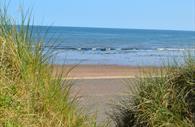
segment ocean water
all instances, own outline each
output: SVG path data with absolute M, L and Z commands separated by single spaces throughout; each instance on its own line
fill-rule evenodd
M 44 36 L 45 45 L 45 49 L 51 46 L 54 50 L 55 56 L 50 63 L 59 64 L 109 64 L 120 65 L 143 66 L 159 66 L 164 65 L 169 62 L 169 64 L 173 63 L 173 59 L 183 64 L 183 58 L 185 53 L 190 52 L 194 55 L 195 53 L 195 31 L 179 31 L 157 30 L 151 30 L 129 29 L 121 29 L 99 28 L 92 28 L 70 27 L 51 27 L 37 26 L 33 28 L 34 37 L 37 39 Z

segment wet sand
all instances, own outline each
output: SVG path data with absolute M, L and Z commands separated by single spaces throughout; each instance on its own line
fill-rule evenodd
M 62 73 L 63 71 L 63 76 L 64 78 L 67 77 L 71 79 L 103 79 L 128 78 L 134 78 L 134 77 L 142 75 L 143 73 L 150 72 L 159 71 L 160 69 L 156 67 L 137 67 L 127 66 L 109 65 L 62 65 L 53 65 L 54 69 L 54 75 L 58 75 Z

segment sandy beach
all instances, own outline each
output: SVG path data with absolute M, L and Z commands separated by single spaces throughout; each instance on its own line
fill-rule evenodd
M 136 79 L 135 78 L 140 76 L 144 74 L 145 73 L 150 73 L 160 71 L 160 68 L 154 67 L 135 67 L 129 66 L 107 65 L 62 65 L 54 65 L 54 74 L 57 75 L 61 72 L 64 72 L 62 77 L 73 80 L 72 81 L 73 85 L 71 93 L 72 96 L 78 96 L 79 98 L 79 102 L 81 106 L 86 107 L 86 113 L 89 114 L 96 114 L 97 116 L 97 121 L 100 122 L 104 121 L 109 116 L 105 115 L 111 110 L 110 104 L 117 103 L 118 99 L 125 96 L 124 92 L 128 89 L 126 85 L 134 85 L 132 82 Z M 128 80 L 129 84 L 126 83 Z
M 149 73 L 156 72 L 160 71 L 160 68 L 156 67 L 138 67 L 128 66 L 110 65 L 53 65 L 54 69 L 54 76 L 58 75 L 63 73 L 63 77 L 65 78 L 74 79 L 113 79 L 118 78 L 116 79 L 125 78 L 134 78 L 138 76 L 140 76 L 145 73 Z
M 124 92 L 126 91 L 126 87 L 124 81 L 128 79 L 76 79 L 78 80 L 73 80 L 73 85 L 71 93 L 72 96 L 76 96 L 80 98 L 78 99 L 81 106 L 82 107 L 84 107 L 84 111 L 88 114 L 94 116 L 95 114 L 97 118 L 97 122 L 100 123 L 104 122 L 106 119 L 110 119 L 109 118 L 107 114 L 110 110 L 111 112 L 111 105 L 115 103 L 122 97 L 124 97 Z M 133 80 L 134 79 L 130 80 L 133 81 Z
M 129 0 L 123 1 L 101 0 L 71 1 L 61 0 L 57 1 L 47 0 L 0 0 L 0 127 L 141 127 L 145 126 L 154 127 L 195 127 L 195 27 L 194 20 L 195 0 L 172 1 L 168 0 L 133 1 Z

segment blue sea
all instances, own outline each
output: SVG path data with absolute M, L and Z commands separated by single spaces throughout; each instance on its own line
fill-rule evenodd
M 172 64 L 176 59 L 179 63 L 183 63 L 183 58 L 185 53 L 190 52 L 194 55 L 195 53 L 195 31 L 183 31 L 155 30 L 133 29 L 123 29 L 101 28 L 95 28 L 73 27 L 55 27 L 35 26 L 33 32 L 35 38 L 42 37 L 45 39 L 45 49 L 51 46 L 54 50 L 55 56 L 51 62 L 51 63 L 56 64 L 106 64 L 119 65 L 142 66 L 157 66 L 166 65 L 167 63 Z

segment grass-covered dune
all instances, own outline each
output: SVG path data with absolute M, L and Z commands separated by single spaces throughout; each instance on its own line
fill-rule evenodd
M 129 93 L 126 98 L 122 99 L 119 104 L 113 106 L 114 111 L 110 113 L 110 115 L 114 122 L 117 127 L 195 127 L 195 59 L 189 55 L 190 56 L 185 58 L 186 60 L 184 65 L 178 65 L 171 67 L 167 67 L 166 71 L 161 72 L 161 75 L 158 76 L 153 73 L 154 74 L 145 75 L 145 78 L 141 78 L 137 80 L 134 86 L 138 86 L 135 88 L 129 87 Z M 157 76 L 158 77 L 151 77 L 153 75 Z
M 20 127 L 24 126 L 29 127 L 36 127 L 40 126 L 45 127 L 91 127 L 96 126 L 95 122 L 91 119 L 87 118 L 81 111 L 78 107 L 75 102 L 75 98 L 69 98 L 69 92 L 71 87 L 71 83 L 63 81 L 60 76 L 54 80 L 52 76 L 52 67 L 48 64 L 49 56 L 48 52 L 43 52 L 43 41 L 35 42 L 32 37 L 32 33 L 29 27 L 30 20 L 27 16 L 23 15 L 20 27 L 16 26 L 14 20 L 7 15 L 7 9 L 2 8 L 4 9 L 0 9 L 0 126 L 9 127 Z

